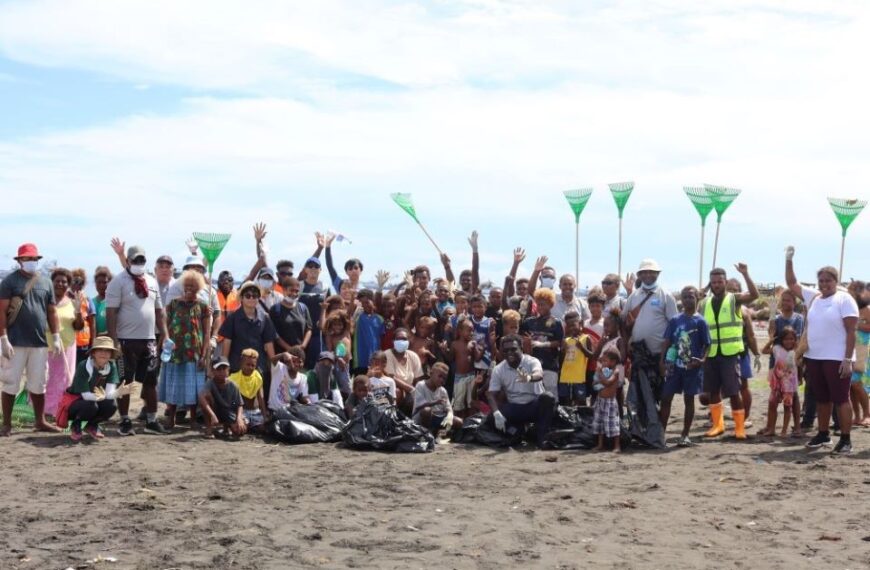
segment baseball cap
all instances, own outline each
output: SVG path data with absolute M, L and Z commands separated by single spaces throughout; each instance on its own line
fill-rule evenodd
M 305 263 L 306 266 L 310 265 L 314 265 L 319 268 L 320 266 L 321 268 L 321 262 L 319 258 L 313 256 L 309 258 L 308 258 Z
M 161 256 L 157 258 L 156 263 L 167 263 L 174 266 L 174 262 L 171 256 L 167 255 L 161 255 Z
M 128 248 L 126 256 L 129 262 L 131 262 L 139 257 L 146 258 L 146 253 L 144 247 L 137 245 L 135 245 Z
M 230 365 L 229 361 L 225 358 L 221 358 L 215 359 L 212 364 L 212 369 L 217 369 L 223 367 L 229 367 Z

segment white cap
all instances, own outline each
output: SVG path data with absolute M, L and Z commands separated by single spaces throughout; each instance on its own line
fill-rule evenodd
M 638 272 L 645 271 L 649 271 L 660 272 L 662 271 L 660 267 L 654 259 L 648 258 L 642 260 L 639 267 Z
M 205 269 L 205 264 L 201 258 L 196 256 L 188 256 L 185 261 L 183 267 L 195 266 L 199 266 Z

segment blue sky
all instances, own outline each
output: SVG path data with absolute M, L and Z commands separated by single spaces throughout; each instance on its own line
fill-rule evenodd
M 870 198 L 868 76 L 859 72 L 870 49 L 870 6 L 856 0 L 821 6 L 812 2 L 550 2 L 477 0 L 321 2 L 122 2 L 40 0 L 0 2 L 0 191 L 13 199 L 0 202 L 0 266 L 8 266 L 19 242 L 34 241 L 61 265 L 92 267 L 112 261 L 108 243 L 113 234 L 145 246 L 153 258 L 164 252 L 180 258 L 190 231 L 230 232 L 234 235 L 219 264 L 240 273 L 253 262 L 252 224 L 267 222 L 271 255 L 302 261 L 313 248 L 313 232 L 336 228 L 354 241 L 337 245 L 336 258 L 361 257 L 370 277 L 378 267 L 396 273 L 418 263 L 438 264 L 437 254 L 413 222 L 388 199 L 391 192 L 412 192 L 421 219 L 459 269 L 471 263 L 466 237 L 475 229 L 481 233 L 482 276 L 501 282 L 517 245 L 529 252 L 521 273 L 529 274 L 534 257 L 547 254 L 560 272 L 574 272 L 574 223 L 561 191 L 591 185 L 595 190 L 581 221 L 581 282 L 589 285 L 616 268 L 617 217 L 606 183 L 633 179 L 637 186 L 625 212 L 623 271 L 635 268 L 643 257 L 654 257 L 664 266 L 663 281 L 672 288 L 697 281 L 699 220 L 681 187 L 713 182 L 744 190 L 724 219 L 719 252 L 720 266 L 746 260 L 758 281 L 781 281 L 783 247 L 795 244 L 800 277 L 810 279 L 817 266 L 839 263 L 839 228 L 825 197 Z M 863 213 L 850 230 L 845 275 L 867 278 L 870 214 Z M 715 224 L 708 224 L 706 262 L 709 269 Z

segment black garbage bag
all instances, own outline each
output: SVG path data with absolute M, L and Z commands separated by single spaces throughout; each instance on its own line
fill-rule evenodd
M 324 432 L 317 428 L 301 421 L 288 419 L 277 419 L 270 422 L 267 427 L 267 434 L 285 443 L 292 444 L 327 443 L 331 441 L 335 441 L 333 436 Z
M 345 424 L 348 420 L 344 408 L 331 400 L 319 400 L 317 403 L 318 406 L 325 408 L 340 418 Z
M 272 420 L 267 427 L 268 434 L 285 443 L 296 444 L 327 442 L 338 442 L 341 438 L 341 431 L 346 422 L 327 408 L 322 406 L 305 405 L 298 402 L 293 402 L 283 408 L 272 411 Z
M 434 451 L 435 439 L 430 432 L 406 417 L 393 406 L 380 407 L 372 401 L 365 401 L 356 408 L 353 416 L 342 432 L 342 440 L 350 449 L 389 451 L 403 453 L 417 452 L 417 453 Z
M 469 417 L 464 420 L 462 428 L 453 432 L 452 441 L 458 443 L 478 444 L 496 448 L 510 447 L 522 444 L 524 440 L 524 431 L 513 428 L 509 433 L 501 432 L 495 428 L 494 421 L 491 414 L 487 416 L 479 413 Z
M 660 397 L 663 380 L 660 375 L 658 358 L 652 355 L 644 342 L 639 342 L 631 344 L 632 366 L 631 380 L 626 400 L 627 416 L 630 434 L 634 439 L 654 448 L 665 448 L 664 429 L 660 422 L 657 405 Z

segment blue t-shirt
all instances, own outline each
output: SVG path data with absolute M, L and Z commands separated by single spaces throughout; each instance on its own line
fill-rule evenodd
M 367 368 L 372 354 L 380 349 L 382 339 L 385 333 L 385 326 L 383 317 L 376 313 L 369 315 L 362 311 L 357 318 L 354 329 L 353 350 L 354 368 Z
M 692 358 L 703 358 L 705 350 L 711 345 L 711 339 L 707 322 L 701 315 L 697 314 L 690 316 L 681 313 L 670 320 L 666 329 L 664 338 L 670 341 L 671 345 L 665 359 L 679 368 L 686 369 Z

